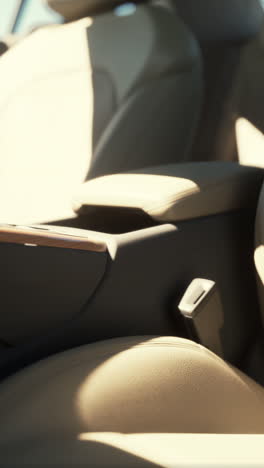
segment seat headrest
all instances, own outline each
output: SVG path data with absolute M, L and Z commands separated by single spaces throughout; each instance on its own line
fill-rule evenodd
M 80 19 L 87 16 L 92 16 L 100 12 L 109 11 L 115 7 L 122 4 L 127 3 L 127 0 L 46 0 L 46 3 L 55 11 L 64 17 L 66 21 L 72 21 Z M 141 0 L 133 0 L 133 3 L 139 3 Z
M 263 7 L 261 5 L 260 0 L 181 0 L 175 0 L 176 7 L 180 15 L 196 36 L 201 41 L 238 41 L 250 39 L 258 32 L 262 24 L 264 15 Z

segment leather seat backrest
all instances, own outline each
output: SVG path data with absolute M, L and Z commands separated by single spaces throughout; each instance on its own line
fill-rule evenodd
M 263 79 L 261 73 L 264 61 L 259 52 L 259 47 L 246 47 L 252 43 L 262 27 L 264 16 L 264 12 L 260 0 L 174 0 L 177 7 L 178 12 L 198 39 L 202 49 L 204 68 L 204 100 L 202 116 L 194 146 L 194 153 L 191 158 L 198 160 L 236 160 L 238 155 L 235 127 L 236 116 L 240 114 L 245 115 L 245 110 L 254 108 L 253 115 L 257 113 L 255 109 L 262 107 L 262 94 L 260 90 Z M 257 158 L 253 157 L 252 143 L 247 136 L 249 132 L 243 130 L 239 134 L 238 143 L 241 148 L 240 141 L 243 137 L 243 157 L 246 152 L 246 157 L 241 158 L 239 147 L 239 158 L 248 166 L 251 154 L 254 164 Z M 245 48 L 249 49 L 245 56 Z
M 5 201 L 0 208 L 0 222 L 32 223 L 63 219 L 72 215 L 71 201 L 76 189 L 86 178 L 158 164 L 187 159 L 199 114 L 201 95 L 201 66 L 199 49 L 196 42 L 179 18 L 166 7 L 139 5 L 123 17 L 115 11 L 63 25 L 40 29 L 29 36 L 1 57 L 0 64 L 0 198 Z
M 263 85 L 264 75 L 264 23 L 259 33 L 252 41 L 250 41 L 244 48 L 240 58 L 240 63 L 237 74 L 232 99 L 232 111 L 236 127 L 236 134 L 238 149 L 238 156 L 239 160 L 242 164 L 264 167 L 264 115 L 262 103 L 264 96 L 264 89 Z

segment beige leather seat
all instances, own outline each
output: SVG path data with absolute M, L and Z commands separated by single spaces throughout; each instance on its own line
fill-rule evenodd
M 196 41 L 176 14 L 165 5 L 139 5 L 121 16 L 110 8 L 123 1 L 80 1 L 85 8 L 78 9 L 78 1 L 50 2 L 70 21 L 69 11 L 75 11 L 79 20 L 62 25 L 43 28 L 31 34 L 0 58 L 0 197 L 2 201 L 0 208 L 0 222 L 6 222 L 22 224 L 63 220 L 73 217 L 72 199 L 80 184 L 87 178 L 156 164 L 188 159 L 191 145 L 199 116 L 202 87 L 200 52 Z M 98 6 L 107 8 L 108 12 L 95 16 Z
M 183 466 L 176 463 L 180 454 L 185 463 L 189 458 L 182 448 L 178 451 L 180 441 L 176 434 L 264 434 L 264 392 L 262 388 L 204 348 L 190 341 L 174 338 L 156 338 L 139 337 L 119 339 L 86 346 L 56 356 L 41 362 L 11 378 L 1 386 L 0 399 L 1 420 L 0 425 L 0 466 L 18 466 L 22 459 L 24 466 L 41 466 L 45 467 L 76 466 L 110 467 L 117 466 Z M 160 450 L 154 448 L 157 443 Z M 203 455 L 206 459 L 207 449 Z

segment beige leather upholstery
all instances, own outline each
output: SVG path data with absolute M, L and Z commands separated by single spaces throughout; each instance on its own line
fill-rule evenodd
M 1 419 L 0 424 L 0 464 L 4 467 L 7 460 L 17 459 L 21 449 L 25 451 L 23 460 L 42 454 L 45 459 L 49 452 L 48 446 L 55 443 L 56 459 L 63 460 L 71 446 L 80 458 L 84 453 L 81 446 L 85 447 L 85 441 L 93 441 L 120 448 L 124 451 L 152 456 L 157 463 L 167 455 L 166 447 L 172 443 L 173 438 L 162 436 L 165 451 L 159 454 L 155 451 L 150 455 L 149 445 L 152 441 L 146 437 L 142 442 L 135 437 L 127 440 L 120 435 L 107 435 L 103 433 L 135 434 L 162 433 L 255 434 L 264 432 L 264 392 L 262 388 L 204 348 L 187 340 L 172 338 L 156 338 L 138 337 L 117 339 L 85 346 L 42 361 L 9 379 L 1 385 L 0 400 Z M 92 466 L 112 466 L 107 458 L 102 465 L 96 465 L 96 459 L 89 458 L 89 447 L 86 462 Z M 95 455 L 91 448 L 90 457 Z M 160 436 L 156 436 L 157 444 Z
M 1 160 L 0 183 L 0 221 L 21 224 L 55 221 L 73 216 L 72 197 L 81 183 L 88 178 L 140 167 L 174 161 L 178 154 L 180 158 L 188 158 L 190 148 L 199 113 L 201 94 L 201 74 L 199 49 L 194 39 L 181 21 L 164 7 L 141 5 L 133 14 L 121 18 L 112 13 L 100 15 L 93 20 L 85 19 L 65 25 L 53 26 L 36 31 L 0 58 L 0 148 Z
M 101 177 L 85 183 L 79 191 L 74 202 L 75 211 L 92 215 L 92 212 L 100 213 L 100 207 L 126 208 L 134 208 L 142 211 L 158 222 L 171 222 L 231 211 L 245 206 L 257 200 L 263 178 L 263 171 L 257 168 L 244 167 L 234 163 L 216 162 L 208 163 L 191 163 L 154 167 L 132 173 Z M 93 210 L 90 214 L 89 209 Z

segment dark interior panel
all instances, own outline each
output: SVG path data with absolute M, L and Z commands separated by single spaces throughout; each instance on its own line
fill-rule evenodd
M 182 333 L 181 320 L 176 305 L 190 282 L 199 277 L 215 281 L 219 288 L 225 316 L 222 338 L 227 360 L 236 361 L 245 350 L 255 328 L 257 313 L 257 305 L 252 305 L 256 296 L 253 259 L 248 253 L 253 251 L 253 230 L 248 227 L 254 225 L 253 219 L 249 222 L 250 216 L 248 212 L 233 213 L 214 216 L 178 223 L 176 227 L 162 226 L 131 234 L 120 236 L 115 259 L 109 265 L 108 273 L 100 289 L 82 317 L 83 327 L 87 327 L 87 332 L 91 340 L 121 336 L 144 334 L 178 335 Z
M 94 293 L 104 274 L 107 260 L 108 252 L 91 252 L 87 251 L 48 247 L 0 243 L 0 249 L 1 267 L 0 272 L 1 294 L 0 337 L 4 342 L 13 345 L 26 342 L 33 338 L 43 336 L 52 328 L 56 329 L 78 315 L 85 304 Z
M 54 353 L 87 343 L 121 336 L 156 335 L 188 336 L 177 306 L 186 288 L 194 278 L 203 278 L 215 281 L 219 289 L 224 312 L 224 325 L 221 337 L 226 360 L 238 364 L 257 333 L 258 321 L 258 306 L 255 301 L 256 295 L 253 260 L 249 252 L 253 252 L 253 212 L 241 211 L 183 222 L 176 226 L 170 225 L 157 226 L 130 233 L 112 236 L 112 246 L 109 250 L 108 261 L 105 254 L 78 252 L 65 252 L 61 249 L 53 249 L 51 257 L 47 248 L 30 249 L 12 245 L 1 250 L 8 274 L 2 269 L 2 289 L 6 313 L 1 315 L 1 329 L 8 337 L 19 341 L 20 336 L 12 333 L 13 328 L 18 334 L 20 324 L 24 325 L 26 320 L 31 320 L 30 330 L 31 338 L 21 345 L 0 353 L 0 375 L 4 377 L 24 366 Z M 19 313 L 19 322 L 14 328 L 14 318 Z M 43 265 L 36 278 L 35 271 L 39 264 Z M 60 274 L 63 280 L 60 284 Z

